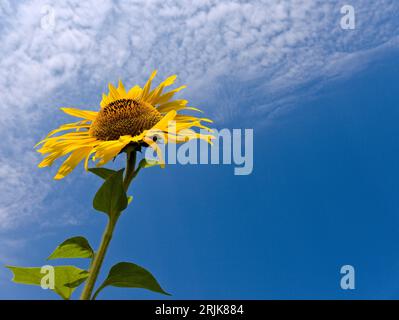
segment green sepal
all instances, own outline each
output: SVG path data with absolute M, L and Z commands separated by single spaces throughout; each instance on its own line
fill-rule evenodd
M 117 171 L 111 169 L 103 168 L 89 168 L 88 171 L 89 171 L 96 175 L 105 180 L 111 176 L 112 175 L 116 173 Z
M 139 164 L 139 168 L 149 168 L 155 166 L 161 165 L 161 163 L 159 161 L 155 160 L 142 159 Z

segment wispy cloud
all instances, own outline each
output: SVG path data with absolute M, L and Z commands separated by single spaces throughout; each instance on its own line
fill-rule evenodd
M 367 57 L 390 45 L 396 47 L 399 28 L 399 19 L 393 16 L 399 9 L 397 0 L 351 0 L 350 4 L 355 7 L 357 21 L 356 30 L 341 30 L 340 23 L 342 1 L 302 0 L 224 1 L 220 0 L 184 1 L 147 0 L 117 1 L 71 1 L 55 2 L 49 6 L 47 1 L 34 0 L 16 3 L 2 0 L 0 4 L 0 40 L 2 44 L 0 59 L 1 142 L 2 158 L 0 162 L 0 228 L 14 226 L 35 216 L 49 191 L 49 176 L 41 170 L 39 176 L 35 167 L 38 160 L 32 149 L 34 142 L 42 136 L 56 115 L 56 107 L 68 104 L 95 108 L 99 101 L 98 93 L 109 82 L 121 78 L 132 84 L 143 81 L 154 68 L 158 68 L 163 76 L 175 71 L 190 87 L 188 93 L 218 119 L 224 121 L 244 116 L 261 119 L 295 98 L 299 88 L 314 81 L 320 85 L 339 76 L 350 75 L 366 65 Z

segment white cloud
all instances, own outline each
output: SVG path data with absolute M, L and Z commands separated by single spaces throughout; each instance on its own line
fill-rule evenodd
M 357 29 L 350 31 L 340 29 L 340 8 L 344 3 L 340 1 L 302 0 L 224 1 L 220 0 L 186 1 L 145 0 L 119 1 L 81 1 L 73 0 L 60 2 L 36 0 L 16 3 L 2 0 L 0 7 L 0 39 L 2 43 L 0 57 L 0 118 L 2 158 L 0 162 L 0 226 L 18 225 L 19 221 L 28 221 L 41 205 L 49 190 L 47 171 L 35 169 L 38 158 L 32 149 L 34 142 L 42 136 L 47 129 L 56 125 L 52 119 L 59 116 L 55 106 L 72 105 L 95 107 L 99 101 L 99 91 L 105 88 L 106 83 L 121 78 L 132 84 L 143 81 L 155 67 L 164 75 L 176 73 L 191 87 L 187 93 L 221 122 L 245 114 L 265 116 L 295 97 L 295 88 L 316 80 L 319 84 L 337 76 L 337 69 L 341 75 L 354 73 L 367 59 L 368 52 L 376 53 L 388 43 L 396 47 L 399 22 L 393 15 L 399 8 L 397 0 L 368 1 L 351 0 L 357 14 Z M 46 8 L 53 9 L 55 23 L 48 28 L 48 12 Z

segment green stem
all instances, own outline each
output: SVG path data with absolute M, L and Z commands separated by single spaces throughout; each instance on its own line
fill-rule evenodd
M 125 191 L 126 193 L 128 189 L 131 182 L 136 175 L 135 167 L 136 159 L 136 151 L 129 151 L 131 150 L 127 151 L 127 162 L 126 173 L 124 181 L 124 185 Z
M 110 215 L 109 221 L 103 234 L 101 242 L 98 250 L 96 253 L 93 261 L 90 268 L 89 277 L 88 277 L 84 288 L 81 295 L 80 300 L 90 300 L 92 295 L 93 290 L 109 245 L 113 235 L 114 230 L 120 214 L 120 213 L 114 215 Z M 126 172 L 123 184 L 126 192 L 127 191 L 132 180 L 138 174 L 135 171 L 136 154 L 136 150 L 127 150 L 127 163 Z
M 90 300 L 94 286 L 101 268 L 107 250 L 112 237 L 115 226 L 116 226 L 117 218 L 113 219 L 109 219 L 108 223 L 104 232 L 100 246 L 96 254 L 91 267 L 89 276 L 87 280 L 83 291 L 81 295 L 81 300 Z

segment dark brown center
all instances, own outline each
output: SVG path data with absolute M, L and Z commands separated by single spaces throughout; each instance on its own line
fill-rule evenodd
M 158 110 L 148 103 L 129 99 L 121 99 L 111 103 L 100 110 L 96 119 L 94 120 L 90 129 L 90 134 L 100 140 L 117 140 L 120 136 L 129 135 L 134 136 L 139 134 L 145 130 L 151 129 L 155 124 L 161 120 L 162 116 L 158 111 Z

